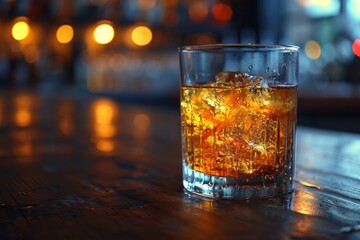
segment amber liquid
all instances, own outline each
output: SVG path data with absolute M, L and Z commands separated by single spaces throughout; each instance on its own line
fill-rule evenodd
M 263 88 L 223 86 L 218 86 L 209 84 L 202 86 L 181 86 L 181 108 L 183 160 L 186 165 L 194 170 L 214 176 L 231 177 L 251 177 L 272 175 L 281 170 L 293 159 L 294 138 L 296 122 L 297 96 L 297 87 L 283 86 L 271 86 L 265 89 Z

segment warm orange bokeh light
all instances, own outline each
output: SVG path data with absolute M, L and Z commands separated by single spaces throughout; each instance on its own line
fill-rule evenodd
M 23 17 L 20 17 L 18 21 L 17 19 L 16 21 L 12 28 L 12 37 L 16 40 L 21 41 L 26 39 L 29 35 L 30 31 L 30 27 L 28 23 L 27 24 L 27 19 Z
M 144 46 L 148 45 L 151 41 L 153 36 L 152 33 L 152 32 L 149 27 L 143 26 L 138 26 L 133 29 L 131 34 L 131 38 L 134 43 L 139 46 Z
M 94 40 L 98 43 L 104 45 L 109 43 L 113 40 L 115 33 L 113 26 L 107 23 L 103 23 L 103 24 L 98 25 L 95 29 L 93 33 Z
M 191 2 L 189 6 L 188 13 L 190 20 L 196 23 L 202 23 L 206 21 L 208 16 L 208 5 L 203 1 L 193 1 L 195 2 Z
M 56 33 L 56 37 L 58 41 L 59 42 L 63 44 L 69 43 L 72 40 L 74 36 L 74 31 L 72 27 L 73 26 L 67 25 L 63 25 L 59 27 Z
M 230 6 L 224 3 L 220 3 L 220 2 L 214 5 L 212 9 L 212 13 L 215 19 L 222 22 L 225 22 L 230 20 L 233 14 L 233 12 Z
M 321 47 L 319 43 L 313 40 L 310 40 L 306 43 L 305 48 L 305 52 L 307 57 L 311 59 L 318 59 L 321 55 Z
M 354 54 L 358 57 L 360 57 L 360 39 L 356 39 L 356 41 L 355 39 L 352 45 L 352 49 Z

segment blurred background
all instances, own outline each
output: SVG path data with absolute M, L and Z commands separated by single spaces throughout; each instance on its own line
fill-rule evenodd
M 21 89 L 42 94 L 56 94 L 64 97 L 78 95 L 103 95 L 118 100 L 150 104 L 178 109 L 179 96 L 178 59 L 177 48 L 183 45 L 217 43 L 242 43 L 289 44 L 301 46 L 300 65 L 299 125 L 354 132 L 360 132 L 360 0 L 168 0 L 0 0 L 0 93 Z

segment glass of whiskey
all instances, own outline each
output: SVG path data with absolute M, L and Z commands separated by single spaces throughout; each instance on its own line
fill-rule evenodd
M 214 44 L 210 45 L 202 45 L 186 46 L 179 48 L 180 65 L 180 98 L 183 177 L 183 186 L 187 191 L 206 197 L 224 199 L 245 199 L 270 197 L 284 194 L 292 191 L 295 168 L 295 138 L 297 115 L 298 63 L 299 48 L 291 45 L 224 44 Z

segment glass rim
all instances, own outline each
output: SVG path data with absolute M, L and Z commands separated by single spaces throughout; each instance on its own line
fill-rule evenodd
M 247 44 L 207 44 L 191 45 L 187 45 L 179 47 L 178 48 L 179 52 L 191 50 L 189 51 L 197 51 L 216 50 L 220 50 L 233 49 L 254 50 L 266 50 L 270 51 L 283 50 L 293 52 L 298 52 L 300 48 L 300 47 L 295 45 L 277 44 L 256 44 L 251 43 Z

